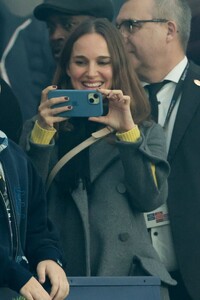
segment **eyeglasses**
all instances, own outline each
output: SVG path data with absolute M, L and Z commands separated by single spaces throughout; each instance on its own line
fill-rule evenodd
M 139 30 L 145 22 L 146 23 L 165 23 L 169 21 L 166 19 L 160 19 L 142 20 L 138 20 L 130 19 L 128 20 L 124 20 L 121 24 L 117 24 L 116 26 L 122 34 L 132 34 Z

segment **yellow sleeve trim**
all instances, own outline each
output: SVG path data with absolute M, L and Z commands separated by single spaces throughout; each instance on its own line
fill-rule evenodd
M 137 125 L 135 125 L 132 129 L 126 132 L 122 133 L 116 133 L 116 136 L 120 139 L 118 140 L 129 142 L 133 142 L 137 141 L 140 137 L 140 131 Z
M 31 135 L 31 140 L 33 143 L 40 144 L 50 144 L 51 141 L 56 132 L 56 129 L 53 127 L 49 129 L 48 130 L 43 128 L 39 125 L 37 119 L 32 130 Z
M 155 165 L 152 165 L 151 163 L 151 168 L 154 181 L 155 184 L 157 188 L 157 185 L 158 187 L 156 175 L 155 171 L 156 171 Z

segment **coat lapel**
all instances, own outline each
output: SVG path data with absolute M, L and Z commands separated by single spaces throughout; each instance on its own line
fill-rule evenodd
M 188 69 L 188 73 L 185 80 L 183 91 L 178 111 L 172 135 L 169 152 L 168 157 L 169 163 L 172 160 L 177 148 L 181 141 L 187 128 L 189 125 L 196 111 L 200 104 L 200 86 L 199 86 L 193 81 L 198 80 L 200 80 L 200 72 L 195 72 L 193 65 L 192 63 Z

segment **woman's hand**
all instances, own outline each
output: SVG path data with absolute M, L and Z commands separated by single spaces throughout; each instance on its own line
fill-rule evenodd
M 108 100 L 108 106 L 109 110 L 107 115 L 106 116 L 94 117 L 90 117 L 89 120 L 102 123 L 107 125 L 111 127 L 118 132 L 122 133 L 131 130 L 135 125 L 135 124 L 133 120 L 130 108 L 130 97 L 122 94 L 124 93 L 120 90 L 118 90 L 98 89 L 98 91 L 102 93 Z
M 53 108 L 53 105 L 60 103 L 63 103 L 68 101 L 69 100 L 65 97 L 61 97 L 48 99 L 48 92 L 52 90 L 56 90 L 58 88 L 55 86 L 50 86 L 45 89 L 42 92 L 41 102 L 40 105 L 38 109 L 38 122 L 41 127 L 48 130 L 48 129 L 53 127 L 55 123 L 58 123 L 68 119 L 63 117 L 57 116 L 57 114 L 71 109 L 71 107 L 66 105 L 62 107 Z

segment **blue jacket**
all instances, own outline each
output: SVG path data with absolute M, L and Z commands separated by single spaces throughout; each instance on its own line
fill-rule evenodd
M 10 140 L 7 148 L 0 152 L 0 162 L 2 163 L 10 201 L 13 227 L 13 243 L 11 243 L 11 236 L 9 227 L 8 216 L 4 202 L 2 198 L 2 194 L 0 191 L 0 266 L 0 287 L 8 287 L 18 292 L 21 288 L 31 277 L 38 263 L 43 260 L 50 259 L 56 261 L 61 260 L 61 254 L 58 248 L 58 241 L 52 227 L 52 224 L 48 221 L 45 201 L 45 196 L 41 179 L 37 174 L 30 161 L 19 147 Z

